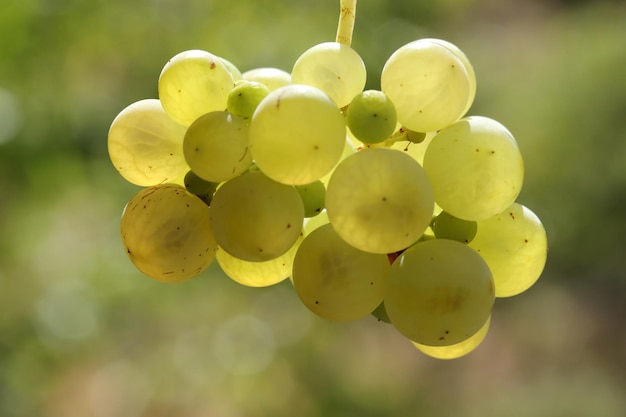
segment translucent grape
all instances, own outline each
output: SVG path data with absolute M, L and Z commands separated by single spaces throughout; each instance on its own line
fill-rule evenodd
M 230 73 L 232 77 L 234 82 L 236 82 L 242 80 L 243 78 L 241 71 L 230 61 L 222 57 L 218 57 L 220 61 L 224 64 L 226 68 Z
M 281 256 L 291 248 L 300 234 L 304 218 L 304 209 L 300 196 L 293 186 L 278 183 L 268 178 L 260 171 L 251 171 L 228 181 L 218 188 L 211 203 L 210 217 L 214 236 L 220 246 L 232 256 L 246 261 L 257 262 L 270 260 Z
M 427 40 L 417 40 L 402 46 L 391 55 L 384 65 L 381 76 L 381 89 L 395 105 L 399 122 L 408 129 L 420 132 L 432 132 L 443 128 L 453 123 L 464 115 L 470 95 L 470 79 L 462 61 L 448 48 L 440 44 Z
M 447 360 L 456 359 L 465 356 L 473 351 L 482 343 L 486 336 L 490 327 L 491 317 L 489 317 L 483 326 L 475 334 L 464 340 L 458 343 L 447 346 L 430 346 L 412 342 L 415 347 L 423 353 L 433 358 Z
M 291 73 L 291 81 L 295 84 L 303 84 L 316 87 L 328 94 L 338 107 L 343 107 L 349 104 L 353 97 L 363 90 L 366 80 L 366 67 L 359 54 L 349 46 L 336 42 L 326 42 L 314 46 L 303 53 L 296 61 Z
M 386 254 L 404 249 L 417 241 L 427 228 L 431 220 L 434 206 L 432 189 L 423 169 L 414 159 L 397 150 L 385 148 L 368 148 L 360 151 L 343 160 L 335 170 L 328 184 L 326 196 L 326 206 L 331 224 L 344 240 L 358 249 L 368 252 Z
M 249 70 L 243 73 L 242 76 L 244 80 L 259 82 L 267 86 L 270 92 L 287 85 L 291 84 L 291 74 L 288 72 L 277 68 L 267 67 L 262 67 Z
M 179 123 L 188 126 L 196 119 L 202 115 L 214 111 L 222 111 L 226 109 L 228 94 L 234 86 L 234 79 L 222 59 L 208 52 L 200 50 L 190 50 L 179 53 L 168 61 L 162 69 L 158 83 L 159 98 L 164 108 L 171 117 Z
M 325 199 L 326 189 L 324 184 L 319 180 L 312 183 L 303 185 L 295 186 L 302 199 L 305 211 L 305 217 L 313 217 L 321 213 L 325 206 Z
M 194 173 L 207 181 L 219 183 L 235 177 L 246 171 L 252 162 L 252 156 L 249 150 L 249 129 L 247 124 L 242 118 L 232 115 L 225 111 L 215 111 L 203 115 L 194 121 L 189 127 L 185 135 L 183 146 L 184 156 L 189 166 Z
M 330 171 L 320 178 L 320 181 L 327 186 L 331 176 L 336 168 L 344 159 L 353 154 L 357 152 L 356 148 L 352 140 L 348 137 L 346 137 L 343 150 L 341 155 L 339 159 L 335 165 Z
M 459 219 L 444 211 L 435 217 L 432 227 L 435 237 L 441 239 L 449 239 L 458 241 L 464 243 L 470 243 L 475 236 L 477 229 L 477 222 Z
M 250 119 L 259 103 L 270 93 L 269 89 L 262 83 L 250 81 L 242 81 L 237 83 L 228 96 L 227 105 L 227 111 L 232 114 L 246 119 Z
M 516 295 L 530 288 L 539 278 L 546 264 L 548 247 L 545 229 L 536 214 L 526 207 L 518 203 L 514 203 L 501 213 L 488 219 L 478 222 L 477 234 L 469 245 L 479 253 L 489 266 L 493 274 L 497 297 L 508 297 Z
M 325 224 L 329 223 L 327 212 L 324 208 L 321 213 L 313 217 L 309 218 L 305 218 L 303 231 L 305 236 L 309 234 L 314 230 Z
M 295 256 L 293 268 L 293 284 L 297 294 L 305 306 L 319 316 L 332 321 L 346 321 L 355 320 L 369 315 L 382 301 L 385 281 L 390 267 L 386 255 L 366 253 L 351 246 L 338 236 L 329 223 L 316 229 L 306 236 Z
M 521 190 L 524 173 L 523 160 L 516 141 L 510 132 L 501 123 L 486 117 L 472 116 L 463 119 L 440 131 L 433 139 L 426 150 L 424 157 L 424 167 L 433 186 L 436 202 L 444 210 L 456 217 L 466 220 L 482 220 L 500 213 L 515 201 Z
M 188 170 L 183 153 L 183 140 L 185 132 L 185 127 L 177 123 L 168 116 L 158 99 L 146 99 L 131 104 L 119 113 L 113 121 L 108 133 L 108 153 L 113 164 L 122 177 L 134 184 L 141 186 L 149 186 L 168 182 L 181 175 Z
M 209 222 L 209 206 L 180 186 L 167 184 L 142 189 L 127 204 L 121 217 L 121 231 L 122 241 L 129 258 L 138 269 L 151 278 L 164 282 L 179 282 L 195 277 L 206 269 L 214 259 L 217 246 Z
M 271 92 L 258 106 L 250 123 L 250 150 L 257 166 L 269 177 L 278 182 L 296 185 L 307 184 L 319 179 L 333 168 L 340 158 L 345 144 L 346 128 L 343 116 L 337 107 L 327 95 L 315 87 L 300 85 L 290 85 Z
M 444 346 L 459 343 L 476 333 L 490 316 L 494 301 L 494 282 L 488 266 L 478 253 L 466 245 L 455 241 L 443 239 L 433 239 L 418 243 L 405 251 L 393 262 L 385 289 L 384 302 L 387 313 L 392 323 L 401 333 L 414 342 L 431 346 Z
M 237 258 L 220 248 L 216 254 L 216 259 L 223 272 L 231 279 L 240 284 L 251 287 L 265 287 L 277 284 L 291 276 L 294 257 L 303 239 L 303 234 L 301 233 L 297 240 L 288 251 L 276 258 L 267 261 L 255 262 L 245 261 Z
M 367 143 L 379 143 L 391 136 L 395 129 L 397 121 L 396 111 L 393 104 L 384 93 L 376 90 L 368 90 L 356 95 L 352 100 L 349 105 L 346 116 L 348 126 L 356 138 L 362 142 Z
M 463 64 L 468 76 L 469 83 L 469 94 L 468 98 L 463 114 L 467 113 L 474 101 L 476 92 L 476 77 L 475 72 L 473 66 L 466 55 L 459 47 L 448 41 L 440 39 L 428 38 L 423 41 L 429 41 L 443 46 L 450 50 Z

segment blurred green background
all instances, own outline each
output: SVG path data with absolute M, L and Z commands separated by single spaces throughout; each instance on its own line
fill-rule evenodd
M 267 65 L 289 70 L 300 53 L 317 43 L 334 39 L 339 8 L 336 0 L 137 0 L 3 0 L 0 12 L 0 417 L 143 417 L 182 416 L 251 417 L 272 415 L 310 417 L 448 416 L 483 417 L 623 417 L 626 413 L 626 212 L 626 5 L 623 1 L 457 0 L 360 0 L 353 44 L 368 66 L 368 88 L 379 88 L 378 76 L 387 57 L 401 45 L 420 37 L 439 37 L 457 44 L 471 59 L 478 77 L 478 95 L 470 113 L 494 117 L 515 134 L 526 162 L 526 182 L 519 200 L 541 217 L 548 231 L 550 251 L 545 273 L 535 286 L 518 297 L 497 300 L 488 337 L 476 352 L 455 361 L 437 361 L 422 355 L 389 326 L 370 318 L 347 324 L 327 323 L 304 310 L 286 283 L 265 289 L 244 288 L 227 279 L 216 266 L 194 280 L 178 285 L 159 284 L 141 275 L 129 262 L 117 234 L 121 209 L 138 188 L 124 182 L 110 164 L 106 149 L 107 128 L 119 110 L 139 99 L 156 97 L 156 84 L 161 68 L 170 57 L 185 49 L 204 49 L 228 59 L 244 70 Z

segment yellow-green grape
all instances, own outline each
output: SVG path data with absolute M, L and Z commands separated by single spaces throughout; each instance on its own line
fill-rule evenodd
M 390 268 L 386 255 L 363 252 L 353 247 L 340 238 L 329 223 L 316 229 L 305 237 L 296 254 L 293 267 L 293 284 L 297 294 L 305 306 L 314 313 L 323 318 L 334 321 L 346 321 L 355 320 L 369 315 L 382 301 L 385 281 Z
M 385 148 L 368 148 L 360 151 L 343 160 L 335 170 L 328 184 L 326 195 L 326 206 L 331 223 L 339 235 L 350 244 L 363 251 L 384 254 L 395 252 L 406 248 L 418 240 L 430 223 L 434 207 L 433 192 L 430 184 L 422 167 L 412 158 L 397 150 Z
M 202 200 L 208 205 L 210 205 L 213 195 L 217 188 L 219 184 L 217 183 L 207 181 L 197 176 L 192 170 L 188 171 L 183 180 L 183 184 L 187 191 L 197 196 Z
M 162 282 L 180 282 L 195 277 L 208 268 L 212 262 L 218 247 L 209 224 L 209 207 L 201 200 L 178 185 L 165 184 L 142 189 L 127 204 L 121 217 L 121 237 L 129 258 L 138 269 L 149 277 Z
M 164 108 L 171 117 L 179 123 L 187 126 L 203 114 L 215 111 L 222 111 L 226 109 L 228 94 L 234 86 L 234 79 L 222 59 L 208 52 L 200 50 L 190 50 L 179 53 L 168 61 L 162 69 L 158 82 L 158 94 Z
M 244 79 L 243 78 L 241 71 L 230 61 L 222 57 L 218 57 L 220 60 L 225 66 L 230 73 L 233 79 L 233 82 L 236 82 Z
M 220 248 L 216 254 L 216 259 L 223 272 L 234 281 L 242 285 L 253 287 L 265 287 L 277 284 L 291 276 L 294 257 L 304 237 L 302 233 L 288 251 L 276 258 L 267 261 L 257 262 L 253 262 L 242 260 L 231 255 L 227 252 Z
M 194 121 L 189 127 L 184 137 L 183 148 L 185 158 L 189 166 L 194 173 L 207 181 L 219 183 L 235 177 L 246 171 L 252 162 L 252 156 L 249 150 L 249 129 L 247 124 L 242 118 L 232 115 L 225 111 L 215 111 L 203 115 Z
M 469 246 L 477 251 L 490 267 L 494 278 L 497 297 L 509 297 L 522 293 L 532 286 L 539 278 L 546 264 L 548 248 L 546 232 L 539 218 L 528 208 L 518 203 L 514 203 L 501 213 L 488 219 L 478 222 L 477 234 Z
M 229 94 L 227 104 L 227 111 L 232 114 L 246 119 L 250 119 L 259 103 L 270 93 L 269 89 L 263 83 L 243 80 L 245 81 L 238 82 Z
M 293 246 L 301 232 L 304 218 L 304 209 L 300 196 L 293 186 L 278 183 L 270 179 L 260 171 L 251 171 L 225 182 L 214 194 L 210 209 L 210 217 L 214 236 L 221 248 L 233 256 L 246 261 L 257 262 L 270 260 L 281 256 Z
M 260 67 L 262 68 L 257 68 L 246 71 L 242 74 L 243 80 L 259 82 L 267 86 L 270 92 L 287 85 L 291 84 L 291 74 L 288 72 L 281 69 L 270 67 Z
M 470 87 L 468 99 L 463 115 L 467 113 L 474 101 L 476 92 L 476 77 L 474 69 L 471 63 L 464 52 L 460 48 L 454 44 L 448 41 L 440 39 L 429 38 L 424 40 L 436 43 L 445 47 L 448 49 L 462 62 L 467 73 L 470 84 Z
M 305 217 L 313 217 L 320 214 L 325 207 L 325 202 L 326 186 L 319 180 L 312 183 L 303 185 L 299 185 L 295 187 L 302 199 L 305 211 Z
M 336 42 L 326 42 L 314 46 L 303 53 L 296 61 L 291 73 L 291 80 L 293 84 L 303 84 L 316 87 L 327 93 L 339 108 L 343 107 L 349 104 L 353 97 L 362 91 L 366 82 L 366 67 L 359 54 L 349 46 Z
M 185 173 L 188 169 L 183 153 L 183 140 L 185 132 L 185 127 L 175 122 L 164 110 L 158 99 L 146 99 L 131 104 L 119 113 L 113 121 L 108 132 L 108 151 L 111 161 L 117 170 L 127 181 L 140 186 L 149 186 L 169 182 Z
M 433 239 L 418 243 L 403 252 L 393 263 L 385 288 L 384 301 L 386 310 L 392 324 L 405 336 L 412 341 L 429 346 L 445 346 L 459 343 L 476 333 L 490 316 L 495 299 L 493 278 L 488 266 L 476 251 L 459 242 L 445 239 Z
M 453 216 L 447 212 L 444 211 L 435 217 L 432 223 L 432 227 L 435 237 L 439 239 L 449 239 L 458 241 L 462 243 L 470 243 L 475 236 L 477 231 L 477 222 L 460 219 Z
M 523 160 L 516 141 L 510 132 L 500 123 L 490 118 L 479 116 L 472 116 L 463 119 L 440 131 L 429 144 L 424 156 L 424 167 L 433 186 L 436 202 L 444 210 L 456 217 L 466 220 L 482 220 L 500 213 L 515 201 L 522 188 L 524 172 Z
M 423 353 L 436 359 L 448 360 L 461 358 L 472 352 L 482 343 L 486 336 L 490 327 L 491 317 L 489 317 L 483 326 L 475 334 L 464 340 L 458 343 L 447 346 L 430 346 L 412 342 L 415 347 Z
M 463 63 L 450 49 L 437 43 L 426 40 L 417 40 L 402 46 L 391 55 L 384 65 L 381 76 L 381 89 L 395 105 L 399 122 L 408 129 L 419 132 L 432 132 L 450 125 L 463 116 L 468 102 L 471 88 L 471 81 Z
M 289 85 L 271 92 L 258 106 L 250 123 L 250 150 L 257 166 L 269 177 L 278 182 L 295 185 L 307 184 L 319 179 L 333 168 L 338 161 L 344 149 L 346 133 L 346 126 L 341 112 L 329 97 L 322 91 L 314 87 L 302 85 Z
M 390 137 L 394 132 L 397 121 L 396 111 L 394 105 L 382 91 L 372 90 L 368 90 L 354 96 L 348 107 L 346 117 L 348 126 L 356 138 L 362 142 L 367 143 L 379 143 Z

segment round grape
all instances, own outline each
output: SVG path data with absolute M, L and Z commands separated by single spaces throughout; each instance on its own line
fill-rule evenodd
M 392 135 L 395 129 L 397 121 L 396 111 L 393 104 L 384 93 L 376 90 L 368 90 L 356 95 L 349 104 L 347 111 L 347 124 L 351 131 L 357 139 L 364 143 L 378 143 L 383 141 Z
M 268 88 L 262 83 L 250 81 L 243 81 L 236 84 L 229 94 L 227 102 L 227 111 L 232 114 L 241 117 L 246 120 L 251 118 L 257 106 L 270 92 Z

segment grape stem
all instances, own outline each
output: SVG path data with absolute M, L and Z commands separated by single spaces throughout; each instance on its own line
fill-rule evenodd
M 352 36 L 355 22 L 356 12 L 356 6 L 357 0 L 340 0 L 340 14 L 336 38 L 336 42 L 350 46 L 351 46 Z

